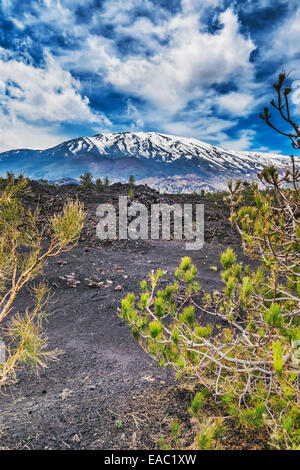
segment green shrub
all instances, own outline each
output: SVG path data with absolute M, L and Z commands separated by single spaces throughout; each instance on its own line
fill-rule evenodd
M 256 188 L 255 197 L 258 204 L 249 210 L 235 210 L 240 194 L 236 186 L 231 188 L 232 221 L 236 224 L 244 242 L 245 253 L 262 263 L 256 270 L 239 263 L 233 250 L 229 249 L 221 255 L 222 277 L 225 284 L 223 293 L 212 294 L 203 291 L 196 279 L 197 269 L 188 257 L 183 257 L 175 273 L 175 281 L 160 288 L 163 271 L 151 272 L 148 280 L 141 283 L 143 291 L 139 299 L 131 295 L 125 299 L 121 316 L 131 325 L 139 342 L 161 365 L 172 365 L 178 377 L 195 383 L 200 380 L 207 390 L 220 400 L 231 415 L 239 419 L 243 426 L 268 430 L 268 439 L 275 448 L 296 448 L 300 445 L 298 398 L 299 360 L 293 349 L 294 341 L 300 339 L 299 320 L 299 253 L 300 231 L 298 216 L 299 210 L 299 196 L 294 186 L 283 189 L 279 183 L 279 176 L 273 172 L 277 205 L 270 204 L 270 194 L 264 194 Z M 217 332 L 210 324 L 198 324 L 199 312 L 205 312 L 207 318 L 219 318 L 226 326 Z M 196 394 L 189 409 L 196 415 L 206 401 L 202 392 Z M 200 448 L 211 448 L 213 438 L 204 430 L 198 439 Z M 285 180 L 300 180 L 300 173 L 294 169 L 285 173 Z M 248 216 L 255 208 L 255 217 Z M 267 182 L 269 173 L 265 172 Z
M 188 257 L 183 257 L 174 274 L 174 283 L 167 284 L 163 290 L 158 290 L 163 271 L 151 272 L 148 280 L 142 282 L 141 287 L 148 297 L 141 302 L 132 295 L 127 295 L 120 316 L 129 323 L 142 347 L 163 366 L 171 366 L 177 372 L 177 377 L 196 385 L 200 382 L 223 406 L 231 417 L 247 428 L 264 430 L 268 444 L 275 449 L 300 449 L 299 379 L 300 371 L 299 345 L 300 341 L 300 220 L 300 199 L 299 195 L 300 173 L 292 156 L 292 167 L 282 175 L 272 166 L 263 169 L 259 176 L 266 189 L 261 191 L 256 184 L 246 185 L 239 180 L 228 184 L 231 219 L 241 236 L 245 254 L 260 263 L 260 267 L 254 269 L 237 262 L 235 252 L 230 248 L 220 257 L 224 270 L 221 275 L 225 285 L 223 292 L 210 293 L 203 291 L 196 279 L 197 269 Z M 277 101 L 270 102 L 292 128 L 291 132 L 278 129 L 270 120 L 271 116 L 267 107 L 261 115 L 268 125 L 290 139 L 295 150 L 300 148 L 300 128 L 290 117 L 288 103 L 289 88 L 282 89 L 286 76 L 283 72 L 274 87 L 277 93 Z M 202 428 L 197 438 L 197 448 L 208 450 L 216 447 L 216 440 L 222 431 L 220 423 L 215 420 L 209 422 L 201 421 Z M 202 392 L 195 395 L 190 410 L 194 416 L 198 414 L 205 401 Z M 219 319 L 224 328 L 214 328 L 210 325 L 199 324 L 200 313 L 204 313 L 206 318 Z M 205 196 L 219 202 L 221 194 L 215 193 Z M 155 336 L 150 333 L 149 324 L 155 325 Z
M 44 282 L 32 287 L 34 302 L 34 307 L 31 309 L 24 307 L 23 312 L 13 313 L 14 303 L 22 288 L 43 271 L 47 258 L 56 256 L 71 249 L 77 241 L 84 222 L 84 214 L 82 205 L 77 202 L 70 201 L 65 204 L 62 212 L 53 216 L 43 228 L 39 224 L 39 210 L 33 211 L 24 209 L 18 197 L 27 190 L 27 180 L 22 177 L 17 179 L 10 175 L 9 178 L 0 182 L 0 335 L 5 341 L 7 345 L 6 362 L 0 364 L 0 386 L 14 381 L 16 377 L 16 370 L 23 365 L 28 365 L 35 370 L 46 366 L 47 361 L 57 357 L 59 351 L 47 351 L 47 339 L 43 331 L 43 320 L 46 314 L 46 306 L 48 294 L 48 289 Z M 4 329 L 3 322 L 8 318 L 8 324 Z

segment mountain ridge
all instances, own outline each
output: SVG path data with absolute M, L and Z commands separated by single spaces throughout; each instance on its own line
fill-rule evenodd
M 227 188 L 227 181 L 231 178 L 235 179 L 240 178 L 251 180 L 265 165 L 272 164 L 284 170 L 290 163 L 289 157 L 276 154 L 245 151 L 232 151 L 200 141 L 194 138 L 176 136 L 155 132 L 132 132 L 128 131 L 123 133 L 97 134 L 92 137 L 81 137 L 63 142 L 53 147 L 43 150 L 18 149 L 0 153 L 0 173 L 2 174 L 9 170 L 21 172 L 33 179 L 39 179 L 58 180 L 64 178 L 78 179 L 83 172 L 90 171 L 94 178 L 107 176 L 113 181 L 126 181 L 132 173 L 137 181 L 163 191 L 177 192 L 183 189 L 188 192 L 203 189 L 213 190 Z

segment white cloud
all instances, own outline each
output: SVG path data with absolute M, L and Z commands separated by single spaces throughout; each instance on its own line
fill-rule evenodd
M 101 18 L 113 22 L 118 38 L 131 37 L 148 50 L 149 54 L 143 52 L 120 56 L 116 48 L 114 40 L 90 34 L 82 44 L 81 50 L 63 55 L 60 59 L 63 67 L 75 70 L 92 70 L 100 75 L 100 79 L 111 85 L 117 90 L 142 99 L 144 103 L 142 119 L 132 107 L 132 101 L 127 102 L 127 116 L 131 118 L 133 128 L 157 128 L 163 132 L 168 132 L 180 135 L 188 135 L 215 142 L 228 140 L 226 132 L 237 123 L 232 118 L 249 115 L 255 104 L 253 96 L 254 86 L 254 65 L 249 61 L 251 53 L 256 47 L 252 40 L 241 35 L 238 19 L 233 10 L 228 9 L 218 17 L 224 28 L 213 34 L 209 33 L 201 22 L 201 12 L 204 7 L 203 2 L 191 1 L 182 2 L 183 11 L 174 16 L 163 13 L 154 22 L 146 17 L 137 17 L 134 21 L 129 14 L 135 6 L 140 4 L 140 0 L 131 0 L 127 3 L 118 1 L 106 2 Z M 237 88 L 237 92 L 222 96 L 211 88 L 212 83 L 234 82 Z M 220 0 L 211 0 L 205 4 L 215 7 L 220 4 Z M 226 119 L 215 116 L 216 109 L 223 115 L 230 116 Z M 197 101 L 198 105 L 189 111 L 189 103 Z M 144 8 L 148 8 L 149 2 L 145 1 Z
M 43 146 L 57 142 L 60 137 L 53 135 L 53 130 L 58 123 L 89 123 L 95 126 L 108 128 L 111 123 L 103 114 L 94 113 L 89 106 L 89 101 L 87 97 L 82 97 L 80 93 L 80 83 L 68 72 L 63 70 L 49 54 L 46 55 L 46 64 L 44 68 L 37 68 L 12 58 L 2 49 L 0 49 L 0 74 L 1 78 L 0 89 L 0 100 L 1 104 L 0 117 L 1 138 L 0 149 L 4 150 L 8 148 L 25 146 L 35 148 L 40 147 L 44 141 Z
M 36 68 L 23 62 L 13 59 L 6 60 L 3 49 L 0 53 L 0 71 L 1 81 L 5 83 L 6 87 L 6 91 L 4 100 L 5 106 L 5 110 L 10 116 L 22 118 L 31 122 L 40 120 L 44 120 L 50 122 L 75 122 L 79 121 L 96 122 L 104 118 L 101 116 L 97 116 L 90 110 L 88 97 L 82 97 L 79 92 L 80 83 L 74 79 L 70 73 L 62 69 L 48 53 L 47 55 L 45 68 Z
M 239 137 L 236 139 L 228 139 L 228 136 L 225 140 L 220 140 L 220 146 L 224 148 L 229 150 L 244 151 L 249 150 L 253 147 L 253 143 L 255 139 L 256 133 L 256 132 L 250 129 L 246 130 L 242 130 L 240 133 Z
M 127 116 L 131 121 L 131 127 L 134 129 L 139 129 L 143 128 L 144 124 L 143 119 L 142 121 L 141 115 L 139 111 L 136 106 L 135 107 L 130 99 L 128 99 L 127 102 Z
M 249 115 L 252 111 L 254 105 L 256 104 L 253 95 L 245 93 L 232 92 L 227 94 L 217 96 L 215 101 L 221 111 L 228 112 L 232 115 L 242 117 L 240 116 L 245 116 Z
M 210 142 L 216 144 L 227 139 L 228 138 L 226 132 L 235 125 L 238 123 L 235 121 L 222 119 L 214 116 L 210 116 L 203 119 L 198 119 L 193 122 L 189 120 L 173 121 L 166 121 L 161 123 L 161 128 L 164 132 L 176 135 L 190 137 L 194 137 L 204 141 Z
M 283 69 L 289 74 L 296 98 L 295 100 L 290 95 L 290 107 L 292 115 L 297 119 L 300 114 L 300 105 L 297 98 L 298 94 L 297 89 L 298 85 L 296 81 L 300 80 L 300 63 L 299 59 L 300 51 L 300 8 L 298 0 L 286 0 L 289 11 L 279 24 L 277 28 L 271 29 L 260 49 L 261 61 L 272 62 L 276 60 L 278 64 L 278 68 L 274 68 L 273 84 L 277 79 L 278 73 Z M 270 86 L 267 90 L 264 84 L 264 92 L 267 93 L 264 102 L 266 105 L 274 96 L 274 91 Z M 274 109 L 273 114 L 275 115 Z
M 272 40 L 268 41 L 263 49 L 263 53 L 264 57 L 270 58 L 274 57 L 274 53 L 276 52 L 277 59 L 292 59 L 294 56 L 299 54 L 300 48 L 300 30 L 299 26 L 300 22 L 300 7 L 298 3 L 298 6 L 295 5 L 291 13 L 284 18 L 276 29 L 272 31 Z
M 165 46 L 158 47 L 155 54 L 149 58 L 137 56 L 130 56 L 122 60 L 115 55 L 113 56 L 102 47 L 101 54 L 101 65 L 98 61 L 105 80 L 120 90 L 145 98 L 157 106 L 175 112 L 184 107 L 189 100 L 201 97 L 206 88 L 213 83 L 220 83 L 231 80 L 238 82 L 239 77 L 243 82 L 249 83 L 253 77 L 253 67 L 249 60 L 250 54 L 256 48 L 251 40 L 243 37 L 239 32 L 239 26 L 236 15 L 229 9 L 220 15 L 220 20 L 224 25 L 223 29 L 215 34 L 211 34 L 199 31 L 198 17 L 194 15 L 186 16 L 178 15 L 171 19 L 168 24 L 163 26 L 170 38 L 169 43 Z M 99 37 L 95 42 L 95 54 L 101 47 Z
M 92 111 L 88 99 L 82 96 L 81 84 L 67 71 L 95 73 L 99 78 L 99 84 L 112 86 L 115 91 L 127 94 L 124 115 L 119 119 L 130 118 L 132 129 L 153 128 L 166 132 L 193 136 L 232 148 L 250 148 L 254 141 L 254 132 L 248 130 L 241 132 L 235 141 L 228 137 L 228 131 L 238 124 L 238 118 L 248 116 L 259 106 L 268 101 L 266 86 L 255 82 L 255 63 L 249 61 L 256 45 L 252 39 L 242 34 L 236 12 L 241 9 L 246 13 L 253 13 L 255 5 L 249 0 L 239 7 L 238 2 L 232 1 L 232 7 L 220 13 L 216 9 L 214 20 L 223 26 L 213 33 L 207 31 L 206 12 L 208 8 L 224 8 L 224 0 L 181 0 L 181 11 L 173 14 L 147 0 L 105 0 L 98 9 L 91 9 L 88 23 L 77 24 L 75 16 L 76 5 L 88 8 L 88 0 L 41 0 L 34 5 L 35 14 L 24 13 L 21 23 L 16 20 L 16 27 L 46 25 L 61 36 L 72 38 L 75 48 L 71 50 L 60 48 L 55 60 L 49 55 L 44 69 L 36 68 L 14 60 L 0 59 L 0 100 L 5 106 L 5 113 L 0 114 L 0 125 L 5 127 L 5 120 L 20 127 L 26 138 L 26 125 L 29 133 L 33 132 L 35 122 L 41 135 L 57 123 L 69 122 L 73 123 L 82 122 L 108 129 L 112 125 L 105 117 Z M 266 38 L 260 50 L 260 61 L 278 59 L 293 69 L 295 79 L 299 78 L 300 10 L 297 0 L 282 0 L 288 7 L 290 12 L 278 27 L 264 31 Z M 222 95 L 211 84 L 222 84 L 228 82 L 235 84 L 234 91 Z M 121 54 L 118 48 L 124 38 L 135 46 L 131 52 Z M 102 25 L 110 25 L 113 32 L 110 39 L 100 34 Z M 2 0 L 2 7 L 11 21 L 11 0 Z M 274 5 L 273 0 L 261 0 L 259 7 L 264 8 Z M 139 98 L 142 104 L 138 110 L 130 96 Z M 139 8 L 149 16 L 134 15 L 135 8 Z M 94 78 L 93 89 L 96 89 L 97 78 Z M 55 133 L 49 140 L 55 139 Z
M 73 22 L 72 18 L 73 16 L 71 9 L 65 7 L 60 0 L 44 0 L 32 3 L 32 7 L 34 8 L 36 14 L 33 15 L 29 13 L 24 14 L 23 23 L 30 26 L 41 23 L 51 24 L 51 23 L 61 27 L 66 26 L 71 27 Z
M 31 3 L 31 8 L 18 16 L 11 0 L 1 0 L 2 12 L 20 29 L 35 30 L 41 25 L 41 39 L 47 30 L 73 43 L 72 51 L 53 45 L 56 51 L 55 60 L 49 56 L 45 69 L 37 69 L 17 61 L 4 59 L 0 63 L 0 102 L 6 107 L 0 116 L 0 126 L 30 127 L 28 133 L 32 132 L 35 122 L 39 133 L 58 122 L 83 122 L 108 128 L 111 124 L 105 117 L 92 111 L 87 98 L 82 95 L 81 85 L 67 70 L 97 74 L 101 86 L 105 83 L 117 91 L 127 95 L 126 107 L 120 122 L 127 116 L 131 121 L 132 128 L 158 128 L 162 131 L 197 137 L 234 146 L 251 146 L 252 138 L 251 132 L 241 133 L 236 141 L 232 141 L 227 134 L 228 130 L 237 124 L 238 118 L 247 116 L 269 100 L 268 86 L 256 83 L 255 72 L 256 63 L 250 62 L 250 56 L 256 45 L 252 39 L 242 34 L 236 12 L 253 15 L 257 8 L 256 2 L 241 2 L 231 1 L 232 8 L 219 13 L 229 1 L 219 0 L 181 0 L 181 11 L 174 14 L 148 0 L 104 0 L 99 8 L 89 8 L 92 2 L 88 0 L 41 0 Z M 276 60 L 293 72 L 293 79 L 300 79 L 299 55 L 300 33 L 300 13 L 299 0 L 260 0 L 258 9 L 269 8 L 275 5 L 285 5 L 282 21 L 275 27 L 270 19 L 270 28 L 254 33 L 260 46 L 258 59 L 261 68 L 262 63 Z M 215 90 L 211 84 L 235 83 L 234 91 L 224 95 Z M 215 8 L 214 21 L 224 27 L 212 33 L 208 31 L 207 12 L 212 13 Z M 76 14 L 77 6 L 84 7 L 89 14 L 88 21 L 78 24 Z M 127 38 L 134 46 L 131 52 L 121 53 L 118 47 Z M 112 33 L 110 39 L 101 35 L 102 26 L 109 26 Z M 141 98 L 140 110 L 136 108 L 129 96 Z M 96 87 L 97 79 L 94 75 L 93 91 Z M 32 41 L 25 36 L 23 41 Z M 30 50 L 32 44 L 24 48 Z M 140 15 L 134 14 L 137 8 Z M 61 88 L 63 93 L 56 92 Z M 300 112 L 299 104 L 296 111 Z
M 57 126 L 43 126 L 43 127 L 32 125 L 19 121 L 15 121 L 8 125 L 2 126 L 0 130 L 0 152 L 21 148 L 36 149 L 45 149 L 57 145 L 63 141 L 68 140 L 70 136 L 59 133 Z
M 78 70 L 92 70 L 100 75 L 101 79 L 110 84 L 117 90 L 142 99 L 144 103 L 142 119 L 132 105 L 132 101 L 127 102 L 127 117 L 132 118 L 132 128 L 158 128 L 162 131 L 180 135 L 188 135 L 217 143 L 228 140 L 226 132 L 238 123 L 231 118 L 249 115 L 255 104 L 253 93 L 254 66 L 250 61 L 250 54 L 256 48 L 251 39 L 245 37 L 240 33 L 238 18 L 230 8 L 220 15 L 219 19 L 224 28 L 212 35 L 202 28 L 198 9 L 203 7 L 203 2 L 185 2 L 183 12 L 174 16 L 163 15 L 155 24 L 147 17 L 137 18 L 134 22 L 130 21 L 129 12 L 139 2 L 131 0 L 130 5 L 119 2 L 107 2 L 103 16 L 113 22 L 119 37 L 131 37 L 143 44 L 151 53 L 147 55 L 143 53 L 121 57 L 116 49 L 114 40 L 90 34 L 83 43 L 81 50 L 60 57 L 63 67 Z M 222 96 L 211 88 L 212 83 L 222 83 L 228 81 L 235 82 L 239 91 Z M 214 115 L 216 107 L 222 113 L 230 118 L 219 118 Z M 188 112 L 189 103 L 196 100 L 199 104 Z M 178 113 L 183 117 L 178 119 Z M 248 145 L 249 141 L 243 140 Z
M 67 33 L 80 42 L 80 48 L 71 51 L 61 50 L 52 66 L 50 58 L 45 70 L 23 67 L 29 83 L 38 84 L 36 92 L 32 87 L 26 90 L 26 100 L 21 99 L 25 86 L 9 86 L 10 100 L 9 105 L 11 115 L 33 121 L 40 119 L 52 122 L 76 121 L 79 114 L 84 122 L 94 122 L 95 114 L 90 109 L 88 100 L 80 95 L 80 86 L 66 70 L 83 71 L 99 74 L 99 83 L 106 83 L 113 86 L 115 90 L 143 99 L 143 114 L 134 107 L 131 100 L 127 101 L 127 117 L 132 120 L 132 128 L 159 127 L 162 131 L 177 130 L 178 134 L 190 134 L 204 139 L 216 135 L 221 139 L 226 139 L 226 132 L 232 125 L 232 118 L 249 115 L 255 103 L 252 95 L 253 87 L 254 67 L 250 60 L 250 54 L 255 48 L 253 41 L 241 34 L 237 15 L 229 8 L 217 18 L 224 27 L 213 34 L 208 32 L 202 19 L 204 10 L 209 7 L 223 7 L 223 0 L 181 0 L 182 11 L 174 15 L 159 7 L 155 8 L 150 0 L 106 1 L 99 10 L 91 10 L 89 25 L 76 25 L 74 5 L 87 6 L 86 0 L 45 0 L 35 4 L 36 15 L 25 14 L 22 24 L 32 26 L 41 23 L 52 25 L 63 35 Z M 228 81 L 235 82 L 238 89 L 234 94 L 221 96 L 210 88 L 212 83 L 222 83 Z M 123 37 L 134 39 L 138 47 L 137 52 L 121 56 L 116 45 Z M 116 35 L 113 40 L 91 32 L 92 27 L 97 28 L 101 24 L 112 24 Z M 199 102 L 197 109 L 192 110 L 187 121 L 178 120 L 190 102 Z M 56 76 L 59 83 L 66 83 L 63 97 L 56 93 L 54 82 Z M 150 17 L 142 16 L 133 17 L 132 12 L 141 5 L 148 12 Z M 214 117 L 213 108 L 223 113 L 229 115 L 228 119 Z M 44 91 L 43 82 L 50 82 L 50 90 Z M 102 115 L 101 120 L 107 128 L 109 124 Z M 19 74 L 23 75 L 22 66 L 16 66 Z
M 2 11 L 7 12 L 9 11 L 12 5 L 12 0 L 2 0 L 1 3 L 1 7 Z

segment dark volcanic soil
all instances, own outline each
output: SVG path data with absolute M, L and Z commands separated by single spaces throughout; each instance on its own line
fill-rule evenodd
M 92 192 L 82 193 L 75 187 L 53 189 L 32 183 L 32 193 L 24 198 L 25 205 L 34 206 L 39 199 L 43 218 L 60 209 L 67 197 L 77 196 L 84 201 L 88 216 L 86 225 L 79 243 L 71 252 L 49 261 L 43 276 L 51 288 L 52 296 L 49 306 L 50 316 L 46 326 L 51 348 L 60 348 L 63 352 L 58 362 L 51 363 L 37 378 L 28 371 L 19 371 L 17 384 L 0 396 L 0 449 L 158 449 L 160 437 L 169 435 L 170 421 L 176 418 L 185 423 L 188 446 L 190 425 L 187 409 L 190 399 L 190 393 L 176 384 L 172 371 L 159 369 L 134 340 L 128 327 L 116 314 L 121 299 L 128 291 L 139 291 L 139 283 L 150 270 L 160 267 L 173 273 L 181 257 L 188 254 L 199 269 L 199 277 L 204 288 L 210 289 L 221 289 L 220 274 L 210 267 L 219 265 L 220 255 L 227 245 L 234 244 L 237 252 L 241 257 L 238 236 L 228 223 L 228 208 L 221 202 L 217 204 L 195 196 L 162 196 L 146 187 L 136 188 L 136 200 L 143 202 L 201 202 L 205 204 L 206 222 L 205 234 L 206 244 L 201 251 L 185 252 L 184 242 L 173 241 L 113 242 L 101 242 L 95 237 L 96 207 L 102 201 L 117 203 L 118 194 L 128 194 L 128 185 L 114 185 L 101 194 Z M 224 436 L 229 448 L 256 446 L 237 433 Z M 26 289 L 19 298 L 15 308 L 21 310 L 31 302 L 30 293 Z

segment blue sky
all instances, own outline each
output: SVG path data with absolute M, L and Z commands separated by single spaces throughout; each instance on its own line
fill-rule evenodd
M 290 153 L 290 144 L 269 130 L 258 117 L 258 113 L 272 97 L 272 85 L 282 68 L 289 71 L 295 94 L 300 86 L 300 0 L 59 0 L 0 0 L 0 151 L 16 148 L 46 148 L 67 139 L 84 135 L 124 131 L 155 131 L 183 136 L 191 136 L 210 143 L 232 149 L 272 151 Z M 295 98 L 293 105 L 295 117 L 300 117 L 300 105 Z

